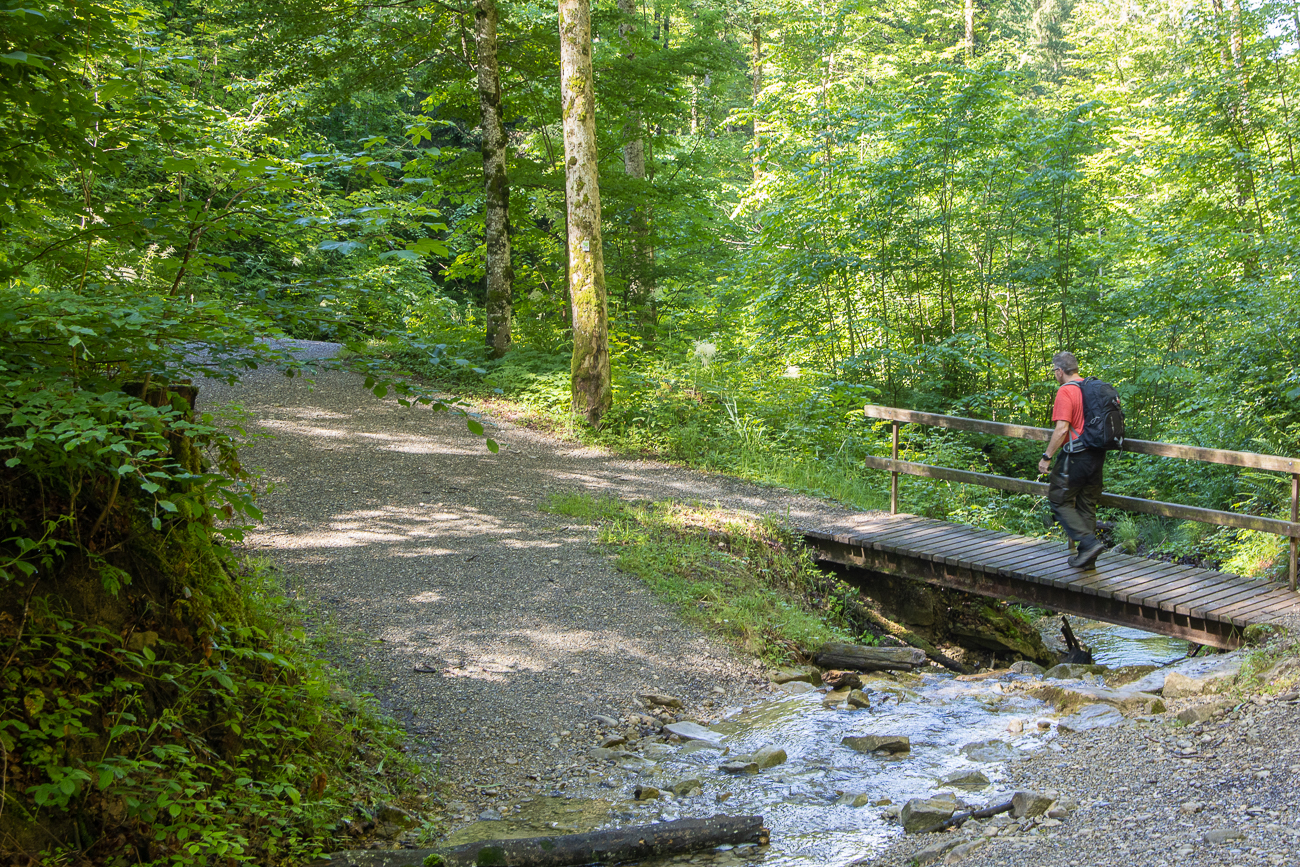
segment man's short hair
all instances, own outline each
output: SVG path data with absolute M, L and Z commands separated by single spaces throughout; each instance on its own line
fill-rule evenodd
M 1055 354 L 1052 358 L 1052 365 L 1068 375 L 1077 373 L 1079 368 L 1078 362 L 1076 356 L 1072 353 L 1068 351 L 1062 351 Z

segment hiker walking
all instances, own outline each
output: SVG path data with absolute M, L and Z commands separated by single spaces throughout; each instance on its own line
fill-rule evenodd
M 1076 553 L 1067 559 L 1071 567 L 1091 568 L 1104 547 L 1096 535 L 1096 508 L 1102 489 L 1106 446 L 1093 446 L 1083 437 L 1085 426 L 1085 387 L 1099 381 L 1079 376 L 1077 359 L 1072 352 L 1062 351 L 1052 357 L 1052 372 L 1058 384 L 1051 417 L 1055 425 L 1047 447 L 1038 464 L 1039 473 L 1050 473 L 1048 499 L 1054 517 L 1077 547 Z M 1051 457 L 1059 451 L 1059 455 L 1053 465 Z

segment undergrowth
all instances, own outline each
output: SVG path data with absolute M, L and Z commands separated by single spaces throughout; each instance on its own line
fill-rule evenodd
M 0 615 L 0 634 L 8 651 L 0 672 L 0 746 L 4 750 L 6 784 L 0 819 L 0 850 L 11 864 L 294 864 L 334 847 L 367 827 L 366 807 L 408 801 L 425 785 L 417 765 L 402 754 L 400 727 L 381 716 L 372 700 L 346 691 L 304 646 L 304 636 L 273 572 L 212 549 L 198 552 L 188 567 L 178 561 L 174 544 L 161 564 L 184 583 L 171 606 L 161 610 L 150 577 L 138 575 L 117 597 L 125 615 L 119 624 L 91 623 L 60 595 L 31 595 L 21 616 Z
M 854 614 L 863 606 L 856 590 L 818 569 L 797 538 L 771 519 L 668 501 L 635 505 L 579 493 L 552 494 L 543 505 L 543 510 L 599 523 L 598 544 L 615 555 L 617 568 L 640 577 L 655 594 L 680 610 L 685 618 L 771 664 L 804 660 L 826 641 L 841 640 L 877 644 L 877 634 Z

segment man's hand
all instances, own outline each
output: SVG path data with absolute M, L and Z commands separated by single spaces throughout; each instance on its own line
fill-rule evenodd
M 1040 458 L 1038 465 L 1038 470 L 1039 474 L 1048 474 L 1050 470 L 1050 461 L 1046 458 Z

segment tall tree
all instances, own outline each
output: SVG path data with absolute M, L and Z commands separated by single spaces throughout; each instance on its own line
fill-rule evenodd
M 567 242 L 568 275 L 572 310 L 573 348 L 571 367 L 572 410 L 595 426 L 612 404 L 607 302 L 603 259 L 594 94 L 591 52 L 590 6 L 588 0 L 558 0 L 562 117 L 566 164 Z
M 651 215 L 649 206 L 643 200 L 635 201 L 630 223 L 632 247 L 631 266 L 627 284 L 627 299 L 630 312 L 640 322 L 643 340 L 651 341 L 654 335 L 655 315 L 655 302 L 654 251 L 651 239 Z M 625 123 L 622 148 L 625 173 L 635 181 L 644 182 L 647 175 L 645 141 L 641 111 L 634 106 L 628 113 Z M 626 20 L 620 24 L 620 35 L 626 44 L 637 12 L 635 0 L 618 0 L 618 7 Z M 636 59 L 635 49 L 630 47 L 626 58 L 631 61 Z
M 482 154 L 484 171 L 485 207 L 486 344 L 493 357 L 501 357 L 509 349 L 511 341 L 512 288 L 513 277 L 508 220 L 509 188 L 506 167 L 506 136 L 504 130 L 500 81 L 497 58 L 497 30 L 498 16 L 495 0 L 475 0 L 475 39 L 477 58 L 477 79 L 482 125 Z

